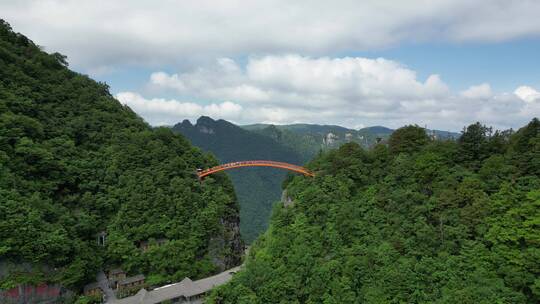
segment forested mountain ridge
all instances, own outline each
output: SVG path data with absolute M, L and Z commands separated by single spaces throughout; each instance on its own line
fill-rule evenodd
M 190 121 L 186 120 L 172 127 L 173 131 L 180 133 L 190 140 L 192 144 L 212 153 L 223 163 L 243 160 L 262 159 L 283 161 L 301 165 L 309 161 L 322 151 L 334 149 L 348 142 L 357 142 L 366 147 L 374 146 L 378 137 L 387 140 L 394 130 L 380 126 L 371 127 L 355 130 L 333 125 L 298 124 L 286 125 L 275 125 L 259 124 L 239 126 L 224 120 L 216 120 L 203 116 L 193 125 Z M 287 174 L 279 169 L 265 168 L 243 168 L 239 170 L 232 170 L 228 172 L 233 182 L 241 207 L 240 211 L 242 236 L 246 241 L 251 242 L 261 233 L 266 230 L 272 206 L 280 198 L 281 184 Z M 435 134 L 443 138 L 457 138 L 456 133 L 428 130 L 431 135 Z
M 243 129 L 225 120 L 215 120 L 203 116 L 198 119 L 195 125 L 186 120 L 174 126 L 171 130 L 182 134 L 190 140 L 192 144 L 212 153 L 223 163 L 245 160 L 269 160 L 282 161 L 302 165 L 302 157 L 292 149 L 282 145 L 272 139 Z M 242 237 L 249 242 L 253 241 L 258 235 L 266 230 L 272 206 L 275 202 L 279 201 L 281 192 L 281 184 L 287 173 L 283 170 L 272 168 L 244 168 L 237 170 L 226 171 L 231 177 L 241 207 L 240 212 Z
M 208 303 L 487 303 L 540 303 L 540 121 L 536 118 L 517 132 L 494 132 L 478 123 L 467 127 L 458 141 L 432 141 L 421 127 L 409 126 L 396 130 L 385 145 L 380 144 L 367 151 L 354 143 L 345 144 L 338 149 L 324 153 L 311 162 L 308 167 L 317 173 L 316 178 L 293 177 L 285 185 L 292 202 L 286 208 L 281 203 L 275 207 L 268 231 L 255 242 L 251 249 L 245 266 L 230 283 L 214 291 Z
M 149 284 L 206 276 L 239 263 L 243 250 L 238 231 L 238 207 L 231 183 L 225 176 L 218 174 L 200 183 L 195 173 L 197 168 L 215 165 L 218 161 L 190 145 L 187 140 L 165 128 L 153 129 L 132 111 L 112 97 L 107 86 L 68 69 L 65 57 L 57 53 L 47 54 L 25 36 L 14 32 L 8 24 L 0 19 L 0 263 L 9 267 L 0 271 L 0 289 L 9 289 L 21 283 L 58 283 L 77 292 L 83 284 L 94 281 L 97 270 L 120 266 L 130 274 L 144 273 Z M 150 246 L 147 251 L 138 248 L 143 241 L 152 243 L 157 239 L 167 240 L 160 246 Z M 98 246 L 96 239 L 99 232 L 106 232 L 106 246 Z
M 366 148 L 372 147 L 380 140 L 387 140 L 394 130 L 381 126 L 375 126 L 363 128 L 356 130 L 334 125 L 300 124 L 281 125 L 259 124 L 245 125 L 242 128 L 271 138 L 282 144 L 298 152 L 303 158 L 304 162 L 311 160 L 319 151 L 324 150 L 335 149 L 344 144 L 350 142 L 355 142 Z M 456 139 L 460 136 L 458 133 L 436 130 L 427 130 L 427 132 L 432 138 L 441 139 Z

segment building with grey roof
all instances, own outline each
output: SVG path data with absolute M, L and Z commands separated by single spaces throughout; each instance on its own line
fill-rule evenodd
M 188 278 L 184 279 L 180 282 L 156 288 L 150 291 L 143 289 L 133 296 L 113 301 L 107 303 L 116 304 L 156 304 L 168 301 L 175 303 L 185 303 L 196 304 L 203 303 L 204 297 L 212 288 L 224 284 L 229 281 L 232 277 L 241 267 L 235 267 L 219 274 L 210 277 L 195 281 Z
M 137 283 L 144 282 L 145 278 L 145 276 L 141 274 L 130 277 L 128 277 L 118 282 L 119 286 L 126 286 L 124 285 L 130 286 Z
M 83 291 L 84 295 L 101 295 L 103 292 L 98 282 L 94 282 L 84 286 Z

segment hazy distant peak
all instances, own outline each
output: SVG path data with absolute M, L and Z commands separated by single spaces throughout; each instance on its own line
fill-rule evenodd
M 216 122 L 215 120 L 210 117 L 206 116 L 200 116 L 197 120 L 196 125 L 212 124 Z
M 186 119 L 182 121 L 181 125 L 187 127 L 191 127 L 193 126 L 191 122 L 187 119 Z

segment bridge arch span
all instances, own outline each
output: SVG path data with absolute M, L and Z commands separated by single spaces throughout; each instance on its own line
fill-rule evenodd
M 197 174 L 201 180 L 204 177 L 221 171 L 238 168 L 245 167 L 271 167 L 284 169 L 295 172 L 300 173 L 306 176 L 315 176 L 315 174 L 307 169 L 303 167 L 283 162 L 272 161 L 264 160 L 252 160 L 248 161 L 242 161 L 227 163 L 203 170 L 198 170 Z

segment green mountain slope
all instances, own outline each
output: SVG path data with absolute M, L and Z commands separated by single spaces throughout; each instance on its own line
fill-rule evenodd
M 353 142 L 315 158 L 308 166 L 318 174 L 315 178 L 296 177 L 290 180 L 286 188 L 291 201 L 286 208 L 282 203 L 274 208 L 269 230 L 252 245 L 245 267 L 230 283 L 215 290 L 208 303 L 532 303 L 540 303 L 540 121 L 536 118 L 516 133 L 507 132 L 491 134 L 489 129 L 477 124 L 469 126 L 457 142 L 431 141 L 422 128 L 411 126 L 394 131 L 387 145 L 378 145 L 368 151 Z
M 187 120 L 173 127 L 173 131 L 180 133 L 190 140 L 192 144 L 212 153 L 223 163 L 244 160 L 275 160 L 298 164 L 302 163 L 301 157 L 293 150 L 281 145 L 272 139 L 245 130 L 233 124 L 223 120 L 215 121 L 208 117 L 200 117 L 194 126 Z M 249 242 L 253 241 L 258 235 L 266 230 L 273 203 L 280 199 L 281 191 L 281 184 L 287 174 L 284 170 L 269 168 L 243 168 L 235 170 L 227 171 L 233 182 L 240 205 L 241 230 L 243 238 Z
M 394 130 L 380 126 L 369 127 L 356 130 L 333 125 L 300 124 L 282 125 L 255 124 L 242 126 L 245 129 L 269 137 L 290 148 L 298 152 L 303 158 L 304 162 L 309 161 L 322 150 L 334 149 L 348 142 L 355 142 L 365 147 L 371 147 L 376 144 L 378 140 L 387 140 Z M 444 140 L 452 138 L 456 139 L 459 137 L 459 133 L 435 130 L 428 130 L 428 133 L 431 137 Z
M 224 175 L 218 175 L 201 184 L 194 173 L 197 168 L 218 164 L 216 160 L 190 145 L 188 141 L 165 128 L 152 129 L 133 112 L 112 97 L 106 85 L 69 70 L 64 55 L 46 53 L 24 36 L 13 32 L 8 24 L 0 20 L 0 264 L 10 266 L 0 272 L 0 289 L 9 289 L 20 283 L 58 283 L 75 290 L 94 280 L 97 270 L 120 266 L 130 274 L 145 273 L 150 284 L 192 277 L 202 277 L 239 263 L 242 250 L 238 229 L 238 208 L 232 186 Z M 167 239 L 163 246 L 151 246 L 146 252 L 139 248 L 140 243 L 157 239 Z M 102 231 L 107 234 L 106 246 L 98 246 L 96 235 Z

